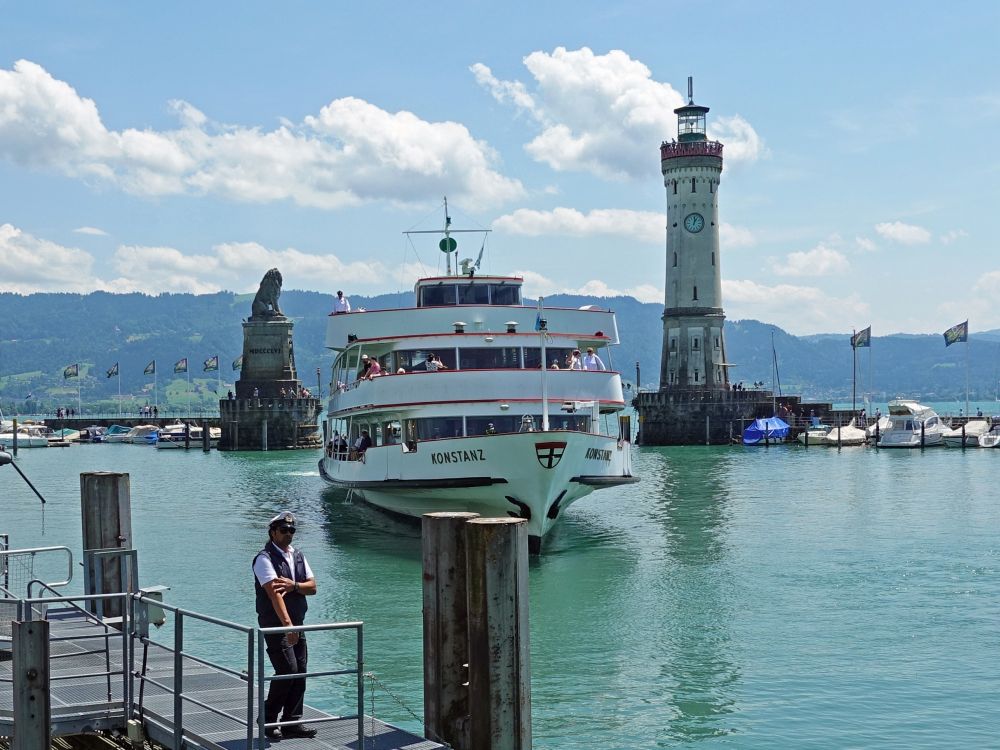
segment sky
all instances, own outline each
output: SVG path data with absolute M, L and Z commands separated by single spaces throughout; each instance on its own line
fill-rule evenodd
M 456 228 L 489 228 L 481 272 L 523 275 L 527 296 L 567 292 L 664 302 L 666 198 L 659 162 L 659 144 L 676 136 L 674 108 L 683 104 L 688 75 L 694 77 L 695 102 L 709 106 L 708 137 L 723 141 L 725 162 L 719 194 L 723 302 L 728 319 L 759 319 L 796 334 L 846 332 L 871 325 L 873 335 L 939 332 L 969 318 L 971 331 L 1000 328 L 1000 157 L 995 139 L 1000 131 L 1000 3 L 988 2 L 929 3 L 672 2 L 343 3 L 336 2 L 0 3 L 0 292 L 252 292 L 268 268 L 279 267 L 286 288 L 366 295 L 410 289 L 418 275 L 444 270 L 434 236 L 404 236 L 404 230 L 441 228 L 445 195 Z M 459 257 L 477 257 L 483 238 L 460 235 Z

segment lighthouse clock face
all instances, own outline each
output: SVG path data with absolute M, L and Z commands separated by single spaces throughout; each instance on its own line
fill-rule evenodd
M 697 233 L 701 231 L 705 224 L 703 216 L 698 213 L 689 213 L 684 220 L 684 226 L 686 230 L 692 233 Z

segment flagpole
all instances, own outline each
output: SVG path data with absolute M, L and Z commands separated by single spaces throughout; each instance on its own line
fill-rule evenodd
M 158 414 L 158 395 L 157 378 L 158 378 L 156 369 L 155 360 L 154 361 L 154 408 L 156 408 Z
M 121 420 L 122 412 L 122 395 L 121 386 L 120 365 L 116 364 L 118 384 L 118 416 Z
M 970 413 L 969 410 L 969 354 L 970 342 L 967 337 L 966 344 L 966 404 L 965 411 L 967 419 Z
M 852 329 L 853 333 L 851 341 L 852 345 L 852 416 L 856 416 L 856 368 L 856 358 L 857 343 L 856 339 L 857 333 L 856 329 Z
M 191 413 L 191 391 L 190 370 L 190 366 L 186 367 L 187 381 L 188 388 L 187 389 L 187 410 L 189 417 Z

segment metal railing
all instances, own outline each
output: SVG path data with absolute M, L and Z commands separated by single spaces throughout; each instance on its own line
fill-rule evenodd
M 12 590 L 16 590 L 22 586 L 27 587 L 29 581 L 36 580 L 35 565 L 39 555 L 55 552 L 63 552 L 66 556 L 66 578 L 62 581 L 48 581 L 49 585 L 56 587 L 67 586 L 73 579 L 73 554 L 69 547 L 63 546 L 49 546 L 43 547 L 16 549 L 10 549 L 6 547 L 0 550 L 0 568 L 3 572 L 3 587 Z
M 303 724 L 306 720 L 267 723 L 264 709 L 265 685 L 271 681 L 314 678 L 350 674 L 357 675 L 358 710 L 356 715 L 338 716 L 310 719 L 310 724 L 357 719 L 358 729 L 358 747 L 363 747 L 364 738 L 363 719 L 364 678 L 363 667 L 363 622 L 321 624 L 286 628 L 254 628 L 156 601 L 154 605 L 174 615 L 173 646 L 149 638 L 148 627 L 141 626 L 148 618 L 132 613 L 133 635 L 143 646 L 143 668 L 133 671 L 133 677 L 139 681 L 138 698 L 134 708 L 141 720 L 143 708 L 144 688 L 147 683 L 172 695 L 172 750 L 180 750 L 183 746 L 183 706 L 187 702 L 246 727 L 246 748 L 254 748 L 255 730 L 258 749 L 266 746 L 265 731 L 270 728 Z M 310 632 L 340 630 L 355 629 L 357 633 L 357 665 L 355 669 L 321 671 L 287 675 L 265 676 L 265 635 L 292 632 Z M 202 701 L 184 691 L 184 663 L 186 659 L 230 675 L 246 682 L 246 716 L 231 713 Z M 238 671 L 212 660 L 199 657 L 185 650 L 185 620 L 194 620 L 236 631 L 246 635 L 246 671 Z M 173 655 L 173 679 L 171 685 L 145 675 L 145 663 L 150 645 L 161 648 Z M 141 592 L 133 597 L 133 607 L 148 606 Z M 255 686 L 257 695 L 255 720 Z
M 355 674 L 357 681 L 357 713 L 352 715 L 331 716 L 322 718 L 312 718 L 307 721 L 315 724 L 335 721 L 356 720 L 358 733 L 358 749 L 364 748 L 364 671 L 363 648 L 363 622 L 332 623 L 304 626 L 262 628 L 257 629 L 258 667 L 257 677 L 258 693 L 258 749 L 262 750 L 266 729 L 300 725 L 306 723 L 305 719 L 294 721 L 266 722 L 264 685 L 269 682 Z M 356 629 L 356 669 L 348 669 L 266 676 L 264 672 L 264 659 L 266 644 L 265 635 L 341 630 Z
M 102 650 L 86 651 L 50 655 L 49 660 L 91 654 L 105 653 L 104 671 L 79 671 L 75 668 L 68 674 L 50 674 L 49 681 L 82 680 L 102 676 L 107 679 L 106 701 L 109 705 L 114 702 L 112 678 L 118 675 L 122 677 L 122 697 L 123 712 L 131 703 L 131 671 L 129 667 L 131 656 L 127 599 L 129 595 L 125 593 L 84 595 L 47 597 L 31 597 L 17 600 L 17 619 L 22 622 L 32 621 L 38 613 L 35 605 L 67 604 L 89 616 L 80 603 L 114 599 L 121 601 L 124 614 L 121 632 L 100 621 L 96 621 L 105 631 L 86 635 L 78 631 L 65 635 L 50 635 L 50 643 L 69 641 L 76 642 L 100 639 L 106 643 Z M 121 668 L 112 669 L 111 658 L 111 640 L 117 636 L 121 641 Z M 74 704 L 60 706 L 63 712 L 72 712 Z M 40 584 L 50 590 L 56 591 L 43 582 L 33 580 L 32 584 Z M 0 678 L 4 682 L 14 682 L 16 677 Z

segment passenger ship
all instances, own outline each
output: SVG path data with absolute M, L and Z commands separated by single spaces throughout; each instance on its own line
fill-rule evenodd
M 572 350 L 593 347 L 609 366 L 608 345 L 619 343 L 614 313 L 592 307 L 571 309 L 522 306 L 522 278 L 477 275 L 470 261 L 463 261 L 461 271 L 444 276 L 419 279 L 415 286 L 416 308 L 330 313 L 325 345 L 335 351 L 320 471 L 325 479 L 385 511 L 415 517 L 437 511 L 474 511 L 485 517 L 519 517 L 527 520 L 531 551 L 539 552 L 542 539 L 572 503 L 596 490 L 638 481 L 632 474 L 630 417 L 619 415 L 625 407 L 621 376 L 615 371 L 561 369 Z M 362 379 L 363 357 L 379 362 L 381 375 Z M 366 432 L 372 446 L 360 452 L 353 448 Z M 428 369 L 428 361 L 443 363 L 442 369 Z

